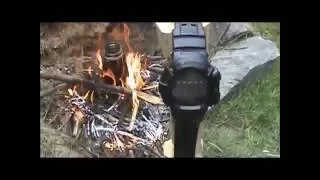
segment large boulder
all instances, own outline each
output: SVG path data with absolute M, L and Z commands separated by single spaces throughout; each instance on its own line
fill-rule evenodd
M 254 36 L 239 42 L 233 43 L 224 48 L 216 53 L 211 59 L 211 63 L 219 69 L 222 75 L 220 90 L 221 90 L 221 99 L 229 92 L 231 88 L 238 84 L 249 72 L 249 71 L 258 66 L 274 60 L 281 55 L 274 42 L 266 40 L 259 36 Z M 259 69 L 264 69 L 263 67 Z

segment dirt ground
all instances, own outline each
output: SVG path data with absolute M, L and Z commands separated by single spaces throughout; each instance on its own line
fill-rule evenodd
M 108 38 L 107 35 L 111 28 L 112 28 L 118 25 L 114 23 L 44 23 L 40 25 L 40 71 L 47 72 L 61 72 L 67 74 L 71 74 L 75 73 L 75 57 L 79 57 L 83 48 L 83 54 L 90 56 L 90 52 L 95 52 L 98 46 L 101 46 L 99 39 L 102 40 L 102 46 Z M 40 99 L 40 118 L 41 140 L 40 144 L 41 148 L 41 157 L 91 157 L 90 153 L 82 146 L 73 139 L 68 136 L 68 132 L 70 132 L 70 127 L 66 126 L 57 131 L 60 125 L 56 123 L 59 119 L 63 121 L 65 115 L 58 112 L 64 109 L 60 106 L 64 100 L 64 96 L 67 91 L 64 89 L 46 97 Z M 154 54 L 157 48 L 156 32 L 153 23 L 127 23 L 130 30 L 130 44 L 134 51 L 149 54 Z M 58 82 L 47 80 L 40 80 L 40 89 L 41 91 L 52 87 L 58 84 Z M 58 118 L 54 117 L 59 114 Z

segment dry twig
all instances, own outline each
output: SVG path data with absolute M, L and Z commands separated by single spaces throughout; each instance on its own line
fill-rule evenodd
M 66 118 L 65 117 L 65 121 L 57 130 L 59 131 L 71 120 L 72 116 L 71 112 L 70 114 L 69 114 L 65 116 Z
M 57 112 L 53 118 L 47 123 L 49 124 L 51 124 L 58 118 L 59 114 L 60 116 L 63 111 L 67 106 L 66 104 L 64 107 L 59 110 L 59 112 Z
M 42 98 L 46 96 L 50 95 L 55 92 L 57 91 L 65 88 L 69 86 L 68 85 L 67 83 L 62 83 L 50 89 L 44 90 L 40 92 L 40 98 Z
M 51 102 L 50 102 L 46 111 L 42 119 L 42 121 L 46 121 L 45 120 L 50 109 L 53 103 L 52 99 Z

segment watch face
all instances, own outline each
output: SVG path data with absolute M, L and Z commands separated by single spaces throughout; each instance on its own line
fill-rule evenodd
M 172 97 L 175 103 L 188 106 L 189 105 L 193 105 L 206 104 L 206 100 L 208 97 L 208 86 L 207 79 L 204 75 L 197 71 L 193 69 L 186 69 L 176 73 L 173 78 L 174 78 L 172 82 Z

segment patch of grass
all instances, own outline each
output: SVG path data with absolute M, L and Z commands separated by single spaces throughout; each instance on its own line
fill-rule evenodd
M 254 33 L 258 34 L 267 39 L 269 39 L 276 43 L 277 47 L 280 49 L 280 23 L 252 23 L 252 26 L 254 30 Z
M 262 152 L 266 150 L 273 154 L 280 154 L 280 57 L 274 65 L 274 70 L 264 78 L 242 90 L 239 96 L 222 105 L 214 112 L 208 112 L 205 120 L 204 139 L 204 157 L 267 157 L 267 155 Z M 256 30 L 256 33 L 260 33 L 265 38 L 275 41 L 280 48 L 280 28 L 279 23 L 254 23 L 253 26 Z

